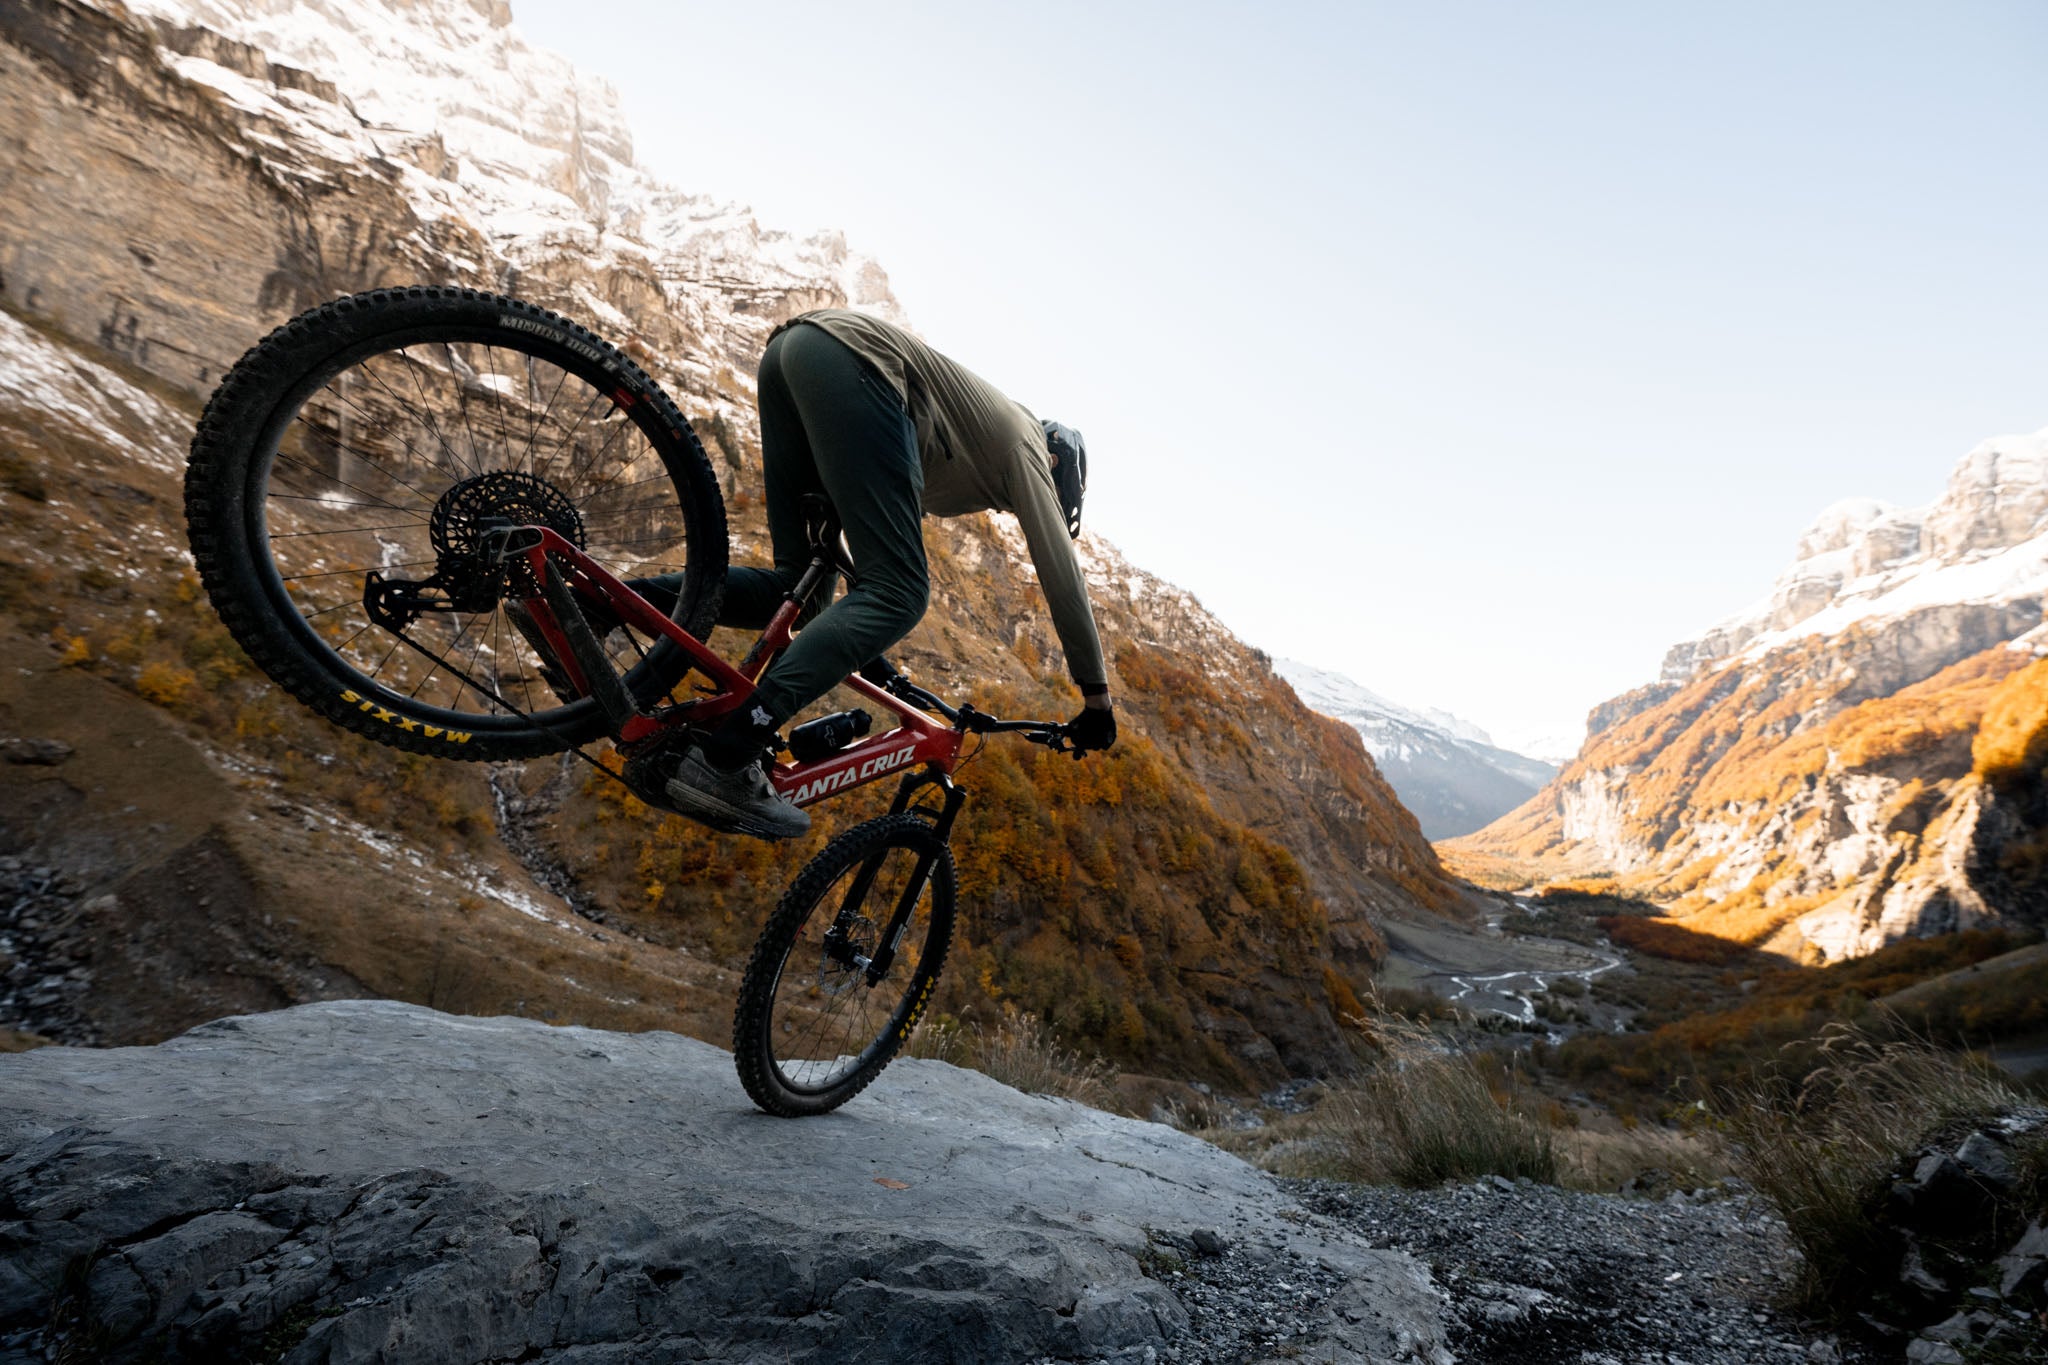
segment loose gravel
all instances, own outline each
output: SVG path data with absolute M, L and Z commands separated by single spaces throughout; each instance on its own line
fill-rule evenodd
M 91 986 L 91 973 L 86 964 L 85 945 L 77 931 L 82 887 L 63 871 L 12 857 L 0 857 L 0 1028 L 16 1030 L 70 1045 L 93 1046 L 101 1040 L 80 1005 Z
M 1445 1300 L 1451 1351 L 1459 1365 L 1870 1365 L 1880 1360 L 1780 1307 L 1798 1262 L 1780 1220 L 1739 1183 L 1657 1199 L 1580 1193 L 1492 1177 L 1475 1183 L 1421 1191 L 1306 1180 L 1277 1182 L 1303 1209 L 1304 1222 L 1343 1226 L 1372 1247 L 1407 1252 L 1428 1265 Z M 1256 1365 L 1360 1358 L 1332 1351 L 1316 1332 L 1345 1286 L 1343 1276 L 1278 1245 L 1230 1241 L 1227 1232 L 1219 1239 L 1158 1238 L 1151 1273 L 1174 1290 L 1190 1314 L 1191 1330 L 1168 1347 L 1116 1359 L 1186 1365 Z

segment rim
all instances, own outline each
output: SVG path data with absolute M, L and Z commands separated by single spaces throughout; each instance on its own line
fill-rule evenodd
M 768 1019 L 768 1051 L 777 1079 L 792 1092 L 817 1095 L 843 1084 L 886 1048 L 912 1005 L 912 987 L 923 965 L 941 869 L 935 864 L 903 930 L 894 959 L 880 984 L 868 986 L 865 973 L 826 947 L 826 934 L 843 916 L 853 925 L 849 939 L 857 952 L 870 957 L 923 853 L 919 849 L 893 842 L 880 850 L 881 863 L 865 900 L 856 913 L 846 917 L 841 906 L 871 854 L 854 860 L 837 874 L 809 911 L 778 971 Z
M 525 728 L 513 709 L 552 724 L 570 724 L 595 711 L 588 698 L 564 704 L 548 684 L 548 663 L 528 642 L 506 604 L 527 588 L 503 580 L 488 592 L 472 585 L 468 610 L 424 611 L 398 634 L 373 619 L 363 600 L 369 573 L 417 583 L 451 568 L 449 525 L 473 534 L 478 515 L 542 516 L 623 579 L 684 572 L 690 539 L 665 436 L 646 403 L 599 368 L 570 363 L 487 328 L 442 326 L 374 339 L 341 352 L 300 384 L 275 413 L 251 477 L 250 522 L 259 573 L 292 629 L 345 683 L 371 701 L 450 726 Z M 623 627 L 604 634 L 603 645 L 618 670 L 636 683 L 675 669 L 681 660 L 669 643 Z

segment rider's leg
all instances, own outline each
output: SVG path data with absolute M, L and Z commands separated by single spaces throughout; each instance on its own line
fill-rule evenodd
M 809 557 L 799 502 L 806 493 L 823 492 L 839 515 L 859 577 L 856 587 L 806 625 L 762 679 L 753 704 L 715 731 L 705 752 L 720 766 L 736 766 L 759 752 L 766 736 L 807 704 L 906 634 L 921 616 L 929 593 L 921 525 L 922 476 L 913 428 L 898 398 L 846 346 L 819 329 L 799 326 L 781 332 L 765 357 L 758 383 L 771 531 L 780 567 Z M 749 589 L 762 592 L 772 580 L 758 569 Z
M 807 564 L 810 553 L 802 522 L 801 499 L 806 492 L 824 492 L 841 519 L 859 578 L 854 589 L 807 624 L 764 676 L 751 705 L 732 715 L 686 756 L 666 788 L 675 808 L 743 832 L 783 838 L 809 827 L 807 816 L 774 794 L 759 764 L 768 735 L 808 703 L 906 634 L 922 615 L 929 596 L 921 529 L 922 474 L 912 426 L 897 396 L 846 347 L 818 329 L 799 326 L 781 333 L 765 355 L 758 381 L 774 570 L 740 570 L 738 610 L 766 616 L 787 590 L 787 571 Z
M 763 441 L 785 394 L 799 420 L 811 457 L 809 466 L 842 523 L 859 581 L 806 626 L 761 681 L 756 701 L 780 723 L 906 635 L 922 617 L 928 603 L 929 581 L 921 523 L 922 471 L 912 424 L 896 394 L 842 343 L 820 329 L 800 325 L 781 334 L 783 387 L 763 392 Z
M 808 566 L 811 555 L 801 504 L 806 494 L 826 494 L 800 412 L 792 398 L 783 360 L 785 346 L 794 334 L 816 332 L 811 328 L 790 328 L 773 338 L 764 352 L 756 376 L 763 453 L 765 502 L 773 566 L 735 566 L 729 567 L 717 625 L 757 631 L 764 628 Z M 678 573 L 628 581 L 656 608 L 672 614 L 682 575 Z M 834 584 L 829 582 L 814 594 L 800 621 L 812 621 L 831 599 Z

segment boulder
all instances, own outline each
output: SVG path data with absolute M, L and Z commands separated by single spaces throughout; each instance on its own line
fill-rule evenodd
M 0 1348 L 57 1349 L 66 1324 L 111 1343 L 114 1358 L 225 1359 L 259 1349 L 282 1361 L 914 1360 L 1147 1359 L 1187 1329 L 1183 1303 L 1147 1270 L 1156 1238 L 1205 1248 L 1260 1238 L 1341 1270 L 1349 1285 L 1305 1338 L 1319 1360 L 1443 1359 L 1439 1295 L 1421 1266 L 1305 1217 L 1255 1168 L 1178 1131 L 1015 1090 L 937 1061 L 901 1060 L 858 1100 L 820 1120 L 772 1120 L 748 1105 L 723 1050 L 670 1033 L 615 1034 L 507 1018 L 462 1018 L 391 1002 L 345 1001 L 221 1020 L 149 1049 L 51 1049 L 0 1058 Z

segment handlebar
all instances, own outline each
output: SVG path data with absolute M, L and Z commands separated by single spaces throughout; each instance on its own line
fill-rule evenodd
M 941 715 L 963 732 L 980 734 L 1001 733 L 1020 733 L 1030 742 L 1046 746 L 1055 753 L 1072 752 L 1078 759 L 1081 751 L 1070 741 L 1066 723 L 1040 720 L 1003 720 L 978 710 L 967 702 L 955 708 L 936 695 L 912 682 L 907 676 L 899 672 L 880 684 L 884 690 L 918 707 Z

